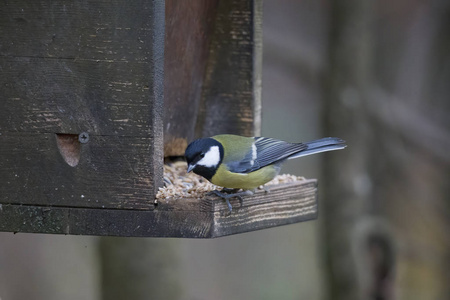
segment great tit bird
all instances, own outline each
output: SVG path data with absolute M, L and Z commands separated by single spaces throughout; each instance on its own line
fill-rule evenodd
M 342 149 L 346 147 L 345 141 L 338 138 L 329 137 L 305 143 L 291 143 L 271 138 L 261 137 L 246 137 L 228 134 L 224 134 L 206 138 L 198 139 L 190 143 L 186 149 L 185 154 L 188 165 L 188 172 L 193 172 L 204 177 L 213 184 L 224 187 L 228 191 L 232 189 L 243 189 L 243 192 L 228 194 L 214 190 L 213 193 L 225 199 L 230 210 L 229 198 L 237 197 L 242 201 L 241 196 L 254 194 L 251 190 L 268 182 L 278 175 L 282 164 L 286 160 L 322 152 Z

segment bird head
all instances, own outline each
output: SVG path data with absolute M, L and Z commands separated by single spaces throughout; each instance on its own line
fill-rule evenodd
M 218 141 L 212 138 L 201 138 L 203 139 L 198 139 L 189 144 L 185 152 L 185 156 L 188 164 L 188 172 L 192 171 L 197 174 L 209 179 L 212 177 L 222 161 L 224 152 L 223 147 Z

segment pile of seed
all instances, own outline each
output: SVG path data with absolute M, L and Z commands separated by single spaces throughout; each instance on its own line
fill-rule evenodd
M 164 165 L 164 187 L 159 189 L 157 195 L 157 199 L 162 199 L 176 197 L 188 197 L 199 198 L 203 197 L 205 193 L 221 188 L 211 183 L 202 177 L 195 174 L 192 172 L 187 174 L 187 162 L 179 161 Z M 278 176 L 265 185 L 271 185 L 287 183 L 304 180 L 306 178 L 288 174 L 283 174 Z M 258 188 L 263 188 L 263 185 Z

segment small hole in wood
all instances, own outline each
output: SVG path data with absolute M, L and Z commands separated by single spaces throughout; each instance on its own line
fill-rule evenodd
M 78 134 L 56 134 L 57 146 L 64 160 L 69 166 L 74 167 L 79 163 L 81 152 L 81 144 L 78 139 Z

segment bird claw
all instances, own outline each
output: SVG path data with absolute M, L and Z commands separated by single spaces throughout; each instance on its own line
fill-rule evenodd
M 242 208 L 243 202 L 243 198 L 241 197 L 245 195 L 249 196 L 254 194 L 254 192 L 250 190 L 246 190 L 241 192 L 236 192 L 236 189 L 223 189 L 222 191 L 214 190 L 208 193 L 208 195 L 215 195 L 225 200 L 227 204 L 228 208 L 230 212 L 232 211 L 232 207 L 229 201 L 231 198 L 235 197 L 239 199 Z M 230 191 L 235 193 L 225 193 Z

